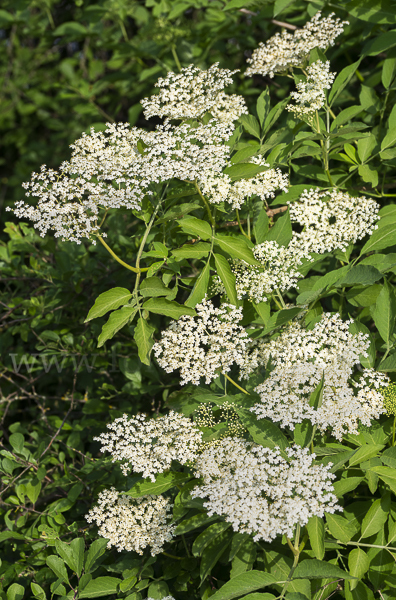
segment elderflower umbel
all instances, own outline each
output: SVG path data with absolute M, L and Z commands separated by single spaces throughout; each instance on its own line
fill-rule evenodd
M 298 267 L 302 264 L 304 260 L 311 260 L 309 253 L 296 247 L 292 244 L 288 247 L 279 246 L 276 241 L 270 240 L 257 245 L 253 249 L 253 253 L 256 259 L 262 263 L 262 267 L 249 265 L 243 261 L 234 261 L 231 267 L 236 279 L 236 287 L 238 299 L 246 297 L 258 303 L 267 301 L 269 295 L 273 294 L 277 290 L 284 292 L 295 286 L 297 282 L 303 275 L 298 271 Z
M 233 82 L 232 75 L 238 72 L 219 68 L 217 62 L 206 70 L 202 70 L 192 65 L 183 69 L 177 74 L 169 72 L 165 78 L 160 78 L 155 86 L 159 88 L 159 93 L 141 101 L 144 109 L 144 114 L 147 119 L 153 116 L 165 117 L 169 119 L 198 119 L 208 112 L 221 122 L 230 124 L 239 118 L 241 114 L 247 114 L 248 110 L 242 96 L 224 94 L 224 88 Z
M 150 547 L 152 556 L 162 552 L 164 544 L 172 540 L 176 525 L 172 523 L 170 513 L 173 506 L 169 499 L 160 495 L 156 496 L 147 495 L 139 498 L 133 498 L 119 493 L 113 486 L 112 488 L 101 492 L 98 497 L 98 505 L 93 507 L 85 517 L 89 523 L 95 522 L 99 528 L 99 535 L 108 539 L 107 548 L 115 547 L 119 552 L 123 550 L 136 552 L 141 555 L 146 547 Z
M 391 415 L 396 416 L 396 385 L 393 383 L 389 383 L 389 385 L 381 390 L 383 397 L 383 401 L 384 405 L 387 415 Z
M 379 390 L 388 382 L 388 377 L 371 369 L 364 369 L 359 381 L 354 381 L 352 377 L 356 366 L 360 364 L 359 355 L 367 356 L 367 350 L 369 346 L 368 335 L 361 333 L 351 334 L 348 329 L 352 321 L 342 321 L 339 316 L 324 314 L 319 322 L 311 329 L 305 329 L 300 322 L 293 322 L 275 339 L 268 342 L 260 341 L 254 349 L 255 362 L 267 365 L 271 357 L 272 370 L 266 380 L 254 389 L 260 396 L 260 401 L 251 408 L 258 418 L 269 418 L 284 427 L 293 428 L 307 418 L 323 432 L 329 428 L 337 439 L 341 440 L 346 433 L 357 433 L 359 422 L 369 426 L 372 419 L 377 419 L 384 411 L 383 398 Z M 309 404 L 310 396 L 321 381 L 323 375 L 324 381 L 322 403 L 316 408 Z M 245 376 L 249 375 L 246 368 Z
M 331 481 L 336 477 L 328 471 L 332 466 L 313 465 L 315 454 L 310 454 L 308 449 L 296 446 L 285 449 L 289 460 L 285 460 L 280 454 L 279 447 L 273 450 L 247 442 L 241 439 L 228 437 L 222 440 L 220 444 L 207 448 L 198 458 L 195 464 L 196 476 L 203 479 L 203 483 L 194 488 L 191 496 L 205 499 L 204 506 L 210 516 L 214 514 L 224 517 L 227 522 L 231 523 L 234 530 L 243 533 L 253 534 L 253 541 L 263 540 L 269 542 L 279 535 L 285 535 L 291 538 L 297 524 L 304 526 L 311 516 L 323 517 L 325 512 L 332 513 L 342 508 L 336 504 L 337 499 Z
M 173 460 L 183 464 L 194 459 L 200 447 L 202 433 L 194 425 L 191 420 L 171 410 L 168 415 L 162 417 L 146 419 L 146 415 L 140 414 L 130 418 L 125 414 L 107 426 L 111 433 L 106 432 L 93 439 L 102 443 L 101 452 L 109 451 L 113 458 L 113 462 L 119 461 L 124 475 L 128 474 L 131 469 L 137 473 L 141 473 L 144 478 L 148 477 L 155 482 L 155 475 L 169 469 Z
M 379 218 L 378 213 L 380 206 L 373 200 L 363 197 L 352 197 L 345 192 L 336 189 L 322 192 L 318 189 L 304 190 L 297 202 L 289 203 L 290 217 L 291 221 L 299 224 L 304 230 L 300 233 L 294 233 L 294 244 L 298 244 L 308 252 L 321 253 L 330 252 L 336 249 L 345 250 L 350 243 L 355 243 L 373 232 L 377 227 L 376 222 Z
M 335 77 L 335 73 L 330 73 L 330 62 L 323 63 L 319 60 L 311 64 L 307 69 L 307 80 L 298 82 L 296 85 L 298 91 L 290 94 L 292 98 L 296 101 L 296 105 L 288 105 L 287 109 L 295 113 L 298 118 L 302 119 L 306 118 L 311 121 L 316 112 L 324 106 L 326 98 L 324 90 L 330 89 Z
M 273 77 L 276 72 L 281 73 L 292 71 L 293 67 L 301 67 L 308 57 L 311 50 L 317 47 L 324 50 L 329 46 L 334 45 L 335 38 L 342 33 L 347 21 L 341 22 L 338 18 L 334 20 L 334 13 L 322 19 L 320 10 L 302 29 L 297 29 L 292 35 L 288 32 L 277 33 L 265 43 L 261 42 L 258 47 L 247 61 L 251 65 L 246 71 L 247 76 L 258 74 Z
M 39 174 L 33 173 L 31 181 L 25 184 L 26 195 L 40 198 L 35 206 L 30 206 L 23 201 L 17 202 L 12 210 L 18 217 L 31 219 L 43 238 L 49 230 L 55 230 L 55 237 L 80 243 L 83 237 L 93 240 L 100 230 L 98 216 L 100 209 L 104 210 L 122 207 L 133 210 L 140 210 L 142 197 L 153 194 L 151 186 L 174 179 L 204 184 L 207 179 L 221 173 L 229 163 L 230 147 L 223 143 L 232 135 L 233 127 L 213 119 L 204 125 L 183 123 L 177 126 L 166 123 L 149 132 L 122 123 L 108 124 L 106 132 L 96 132 L 92 130 L 90 135 L 85 134 L 71 146 L 73 150 L 71 161 L 62 163 L 59 173 L 43 166 Z
M 222 304 L 220 308 L 215 308 L 211 301 L 205 299 L 194 308 L 198 314 L 194 317 L 183 315 L 178 321 L 172 321 L 168 329 L 164 330 L 160 341 L 154 344 L 153 349 L 154 354 L 160 366 L 168 373 L 179 368 L 181 376 L 181 386 L 191 381 L 194 385 L 199 385 L 200 378 L 205 377 L 205 382 L 209 383 L 221 373 L 227 373 L 233 364 L 243 365 L 249 340 L 248 335 L 243 327 L 238 324 L 242 317 L 242 309 L 228 304 Z

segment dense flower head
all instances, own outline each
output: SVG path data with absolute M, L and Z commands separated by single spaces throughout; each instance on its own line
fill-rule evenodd
M 322 18 L 320 10 L 303 28 L 295 30 L 293 34 L 285 31 L 276 34 L 265 43 L 261 42 L 251 58 L 246 61 L 251 65 L 246 71 L 247 76 L 258 74 L 273 77 L 276 72 L 283 73 L 290 71 L 295 67 L 301 67 L 307 59 L 311 50 L 317 47 L 324 50 L 329 46 L 334 45 L 336 37 L 342 33 L 347 21 L 341 22 L 339 18 L 334 18 L 334 12 L 327 17 Z
M 292 112 L 298 117 L 302 119 L 306 118 L 310 123 L 316 111 L 320 110 L 324 106 L 326 97 L 324 89 L 330 89 L 335 77 L 335 73 L 330 73 L 330 61 L 324 63 L 319 60 L 307 67 L 307 77 L 306 81 L 301 81 L 296 84 L 298 92 L 291 92 L 291 97 L 296 101 L 296 105 L 288 105 L 287 109 Z
M 18 217 L 31 219 L 43 238 L 49 230 L 55 230 L 55 237 L 80 243 L 83 237 L 93 240 L 100 230 L 98 216 L 101 209 L 123 208 L 140 210 L 142 197 L 153 194 L 152 186 L 173 179 L 204 184 L 207 179 L 221 173 L 229 163 L 230 147 L 223 143 L 232 135 L 233 127 L 213 119 L 204 125 L 183 123 L 177 126 L 166 123 L 149 132 L 124 123 L 108 124 L 106 132 L 92 130 L 89 135 L 85 134 L 71 146 L 73 150 L 70 162 L 63 162 L 58 172 L 43 166 L 39 174 L 33 173 L 31 181 L 24 184 L 27 196 L 39 197 L 36 206 L 30 206 L 23 201 L 17 202 L 12 210 Z
M 264 302 L 277 290 L 284 292 L 295 286 L 298 280 L 303 276 L 298 270 L 305 260 L 311 260 L 310 254 L 303 249 L 296 248 L 294 244 L 287 246 L 280 246 L 276 241 L 270 240 L 257 245 L 253 249 L 254 256 L 262 265 L 262 267 L 247 264 L 243 261 L 233 261 L 232 270 L 236 278 L 236 288 L 239 299 L 247 297 L 257 303 Z
M 201 191 L 207 197 L 208 201 L 214 204 L 225 201 L 231 204 L 233 209 L 240 209 L 247 199 L 253 196 L 257 196 L 263 201 L 275 197 L 275 191 L 280 190 L 287 192 L 289 185 L 289 180 L 287 175 L 282 173 L 279 169 L 270 169 L 269 166 L 261 156 L 250 158 L 249 163 L 253 163 L 263 167 L 269 167 L 256 175 L 248 179 L 243 179 L 233 182 L 227 174 L 223 173 L 206 177 L 204 182 L 201 177 Z
M 336 249 L 345 250 L 350 243 L 355 243 L 373 232 L 377 227 L 376 222 L 379 218 L 378 214 L 380 206 L 373 200 L 363 197 L 351 197 L 348 193 L 335 189 L 323 192 L 318 188 L 304 191 L 297 202 L 289 203 L 290 217 L 292 222 L 298 223 L 304 230 L 300 233 L 294 233 L 294 244 L 298 244 L 308 252 L 317 253 L 331 252 Z
M 101 492 L 98 497 L 98 504 L 91 509 L 85 518 L 90 523 L 95 522 L 99 528 L 99 535 L 108 539 L 107 548 L 115 547 L 119 552 L 123 550 L 136 552 L 142 555 L 145 548 L 150 547 L 152 556 L 162 552 L 164 544 L 172 540 L 176 525 L 171 522 L 171 510 L 173 506 L 169 499 L 160 495 L 156 496 L 147 495 L 139 498 L 132 498 L 127 495 L 121 494 L 113 487 Z
M 304 526 L 312 515 L 323 517 L 325 512 L 333 513 L 337 510 L 343 510 L 336 503 L 337 499 L 333 492 L 332 480 L 336 477 L 328 471 L 332 465 L 325 466 L 312 464 L 316 454 L 310 454 L 308 449 L 297 446 L 286 449 L 288 460 L 282 457 L 278 447 L 273 450 L 236 438 L 227 437 L 219 443 L 204 450 L 195 463 L 195 475 L 204 481 L 193 490 L 192 496 L 205 499 L 204 506 L 210 516 L 214 514 L 224 517 L 227 522 L 231 523 L 234 530 L 243 533 L 253 534 L 254 541 L 262 540 L 270 542 L 278 535 L 292 537 L 297 524 Z
M 338 315 L 325 314 L 311 329 L 304 328 L 300 322 L 292 322 L 276 339 L 269 341 L 260 341 L 253 351 L 255 363 L 267 365 L 270 359 L 273 368 L 264 382 L 254 389 L 260 396 L 260 402 L 254 405 L 251 410 L 260 418 L 269 418 L 284 427 L 293 428 L 307 418 L 323 432 L 329 428 L 337 439 L 341 440 L 346 433 L 357 433 L 359 422 L 369 426 L 372 419 L 377 419 L 384 410 L 383 398 L 379 390 L 388 383 L 388 377 L 371 369 L 364 369 L 358 382 L 353 379 L 356 367 L 360 364 L 360 355 L 366 356 L 369 343 L 367 334 L 360 333 L 350 334 L 349 327 L 352 321 L 342 321 Z M 318 407 L 310 406 L 310 397 L 323 378 L 324 382 L 322 400 Z M 246 369 L 246 376 L 250 369 Z
M 113 458 L 113 462 L 120 461 L 122 470 L 125 476 L 132 470 L 155 481 L 155 475 L 169 469 L 174 460 L 184 464 L 194 459 L 200 447 L 202 434 L 190 419 L 174 411 L 170 411 L 168 415 L 156 418 L 147 419 L 143 413 L 130 418 L 126 414 L 107 425 L 110 432 L 103 433 L 94 439 L 102 443 L 101 452 L 109 451 Z
M 205 113 L 209 112 L 219 121 L 231 124 L 243 114 L 247 114 L 247 108 L 243 96 L 227 95 L 223 89 L 233 83 L 232 75 L 238 72 L 219 68 L 218 63 L 216 63 L 206 70 L 202 70 L 194 65 L 182 69 L 180 73 L 169 72 L 165 78 L 160 78 L 155 85 L 159 88 L 159 93 L 141 101 L 144 108 L 144 114 L 147 119 L 153 116 L 165 117 L 169 119 L 194 119 L 202 117 Z
M 227 401 L 219 406 L 209 403 L 201 403 L 195 411 L 194 420 L 197 426 L 201 428 L 213 428 L 221 424 L 225 427 L 218 437 L 202 444 L 201 449 L 214 444 L 219 444 L 224 437 L 242 437 L 246 431 L 241 421 L 237 412 L 235 403 Z
M 249 341 L 248 335 L 243 327 L 238 324 L 242 317 L 242 309 L 229 304 L 222 304 L 219 308 L 215 308 L 211 301 L 205 299 L 195 307 L 197 315 L 193 317 L 184 315 L 177 321 L 172 321 L 169 327 L 162 332 L 161 340 L 153 345 L 154 354 L 160 366 L 168 373 L 179 368 L 181 376 L 181 386 L 191 381 L 194 385 L 199 385 L 200 379 L 205 376 L 205 382 L 209 383 L 221 373 L 227 373 L 233 364 L 243 365 Z

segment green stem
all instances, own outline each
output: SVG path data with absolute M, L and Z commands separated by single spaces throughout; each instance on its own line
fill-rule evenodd
M 129 38 L 123 22 L 121 19 L 119 22 L 120 28 L 122 32 L 123 37 L 125 42 L 129 42 Z
M 240 386 L 231 378 L 229 376 L 227 373 L 223 373 L 226 379 L 227 379 L 235 386 L 241 391 L 246 394 L 249 395 L 249 392 L 248 392 L 243 388 Z
M 195 180 L 194 184 L 202 201 L 203 201 L 207 211 L 210 222 L 213 228 L 215 227 L 215 222 L 212 214 L 210 208 L 209 204 L 205 197 L 203 195 L 200 189 L 196 180 Z
M 176 50 L 176 48 L 174 44 L 172 44 L 171 49 L 173 57 L 176 63 L 177 69 L 178 67 L 179 73 L 182 69 L 181 64 L 178 57 Z
M 371 548 L 375 548 L 387 550 L 396 552 L 396 548 L 380 545 L 368 544 L 357 542 L 349 542 L 345 543 L 340 541 L 341 540 L 336 540 L 336 543 L 342 545 L 350 545 L 366 547 Z M 334 542 L 334 540 L 324 540 L 327 542 Z
M 239 227 L 240 230 L 243 235 L 249 239 L 251 238 L 245 233 L 245 232 L 242 226 L 240 218 L 239 211 L 240 210 L 236 209 L 236 214 L 237 220 Z
M 138 250 L 136 261 L 137 276 L 135 282 L 134 293 L 139 311 L 140 313 L 140 307 L 137 295 L 137 292 L 140 280 L 140 273 L 144 271 L 140 267 L 140 260 L 149 234 L 160 206 L 166 194 L 167 187 L 166 185 L 162 196 L 154 210 L 152 214 L 149 222 L 147 226 Z M 149 269 L 144 269 L 145 271 Z
M 281 303 L 283 309 L 286 309 L 286 305 L 282 296 L 281 292 L 278 290 L 277 289 L 277 293 Z
M 294 546 L 291 541 L 287 537 L 287 542 L 289 546 L 292 551 L 294 558 L 293 564 L 290 571 L 287 579 L 282 589 L 281 594 L 278 598 L 278 600 L 282 600 L 284 598 L 288 588 L 290 584 L 295 570 L 298 564 L 300 553 L 299 543 L 300 533 L 300 525 L 298 524 L 296 528 L 296 533 L 295 535 Z
M 137 267 L 137 268 L 133 267 L 129 265 L 117 256 L 114 251 L 110 248 L 100 235 L 96 236 L 102 244 L 117 262 L 129 270 L 135 273 L 139 274 L 148 270 L 148 268 L 141 269 Z
M 179 557 L 174 555 L 172 555 L 164 551 L 163 550 L 162 554 L 173 559 L 182 560 L 183 560 L 183 557 Z

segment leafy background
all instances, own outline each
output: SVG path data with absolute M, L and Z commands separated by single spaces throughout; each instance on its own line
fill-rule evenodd
M 113 287 L 131 288 L 131 275 L 110 259 L 102 248 L 39 238 L 30 226 L 17 223 L 4 208 L 24 196 L 21 184 L 43 163 L 53 168 L 69 157 L 69 144 L 90 128 L 103 129 L 107 121 L 126 121 L 143 126 L 139 99 L 151 94 L 157 77 L 193 62 L 203 69 L 218 61 L 221 67 L 243 70 L 254 47 L 280 29 L 275 20 L 301 26 L 319 9 L 330 10 L 351 23 L 328 54 L 333 72 L 352 64 L 348 86 L 341 86 L 333 106 L 337 114 L 344 112 L 339 125 L 354 118 L 358 126 L 334 141 L 331 172 L 336 182 L 346 181 L 351 191 L 372 196 L 384 206 L 380 226 L 394 228 L 396 113 L 391 111 L 395 101 L 395 2 L 388 0 L 355 0 L 343 2 L 277 0 L 273 2 L 117 0 L 101 1 L 3 0 L 0 11 L 0 131 L 0 207 L 3 226 L 0 248 L 2 296 L 1 333 L 1 447 L 2 496 L 0 511 L 5 526 L 0 534 L 2 598 L 65 596 L 79 581 L 79 597 L 142 598 L 163 598 L 170 582 L 181 598 L 208 597 L 221 583 L 255 568 L 281 578 L 288 574 L 290 558 L 280 540 L 260 549 L 245 540 L 236 541 L 218 563 L 206 549 L 213 534 L 224 547 L 227 531 L 217 522 L 189 557 L 178 559 L 144 557 L 140 559 L 106 549 L 83 518 L 103 485 L 124 486 L 120 471 L 100 455 L 93 437 L 103 430 L 103 424 L 124 413 L 153 412 L 178 404 L 178 378 L 166 375 L 154 364 L 141 364 L 131 324 L 98 349 L 96 343 L 105 319 L 83 323 L 97 295 Z M 384 417 L 373 432 L 349 437 L 338 462 L 347 475 L 339 495 L 347 494 L 347 511 L 327 522 L 332 536 L 346 543 L 359 539 L 375 545 L 396 541 L 396 506 L 389 491 L 396 487 L 381 479 L 370 467 L 396 466 L 396 456 L 386 447 L 392 434 L 393 419 Z M 362 581 L 340 587 L 336 573 L 312 582 L 303 576 L 293 585 L 291 600 L 302 600 L 323 587 L 323 598 L 392 598 L 396 588 L 393 553 L 372 548 L 363 556 L 361 547 L 341 547 L 333 541 L 326 546 L 333 564 L 339 559 Z M 269 153 L 275 148 L 274 165 L 289 171 L 293 186 L 327 185 L 315 148 L 316 141 L 299 137 L 301 126 L 285 110 L 263 140 Z M 373 309 L 383 286 L 371 281 L 357 287 L 327 288 L 318 299 L 325 310 L 341 310 L 344 317 L 355 316 L 373 332 L 373 360 L 378 364 L 388 349 L 389 373 L 393 378 L 396 363 L 392 350 L 395 338 L 390 328 L 382 339 L 374 325 Z M 294 81 L 284 78 L 245 78 L 238 74 L 234 91 L 244 95 L 254 116 L 258 94 L 268 85 L 272 105 L 287 98 Z M 127 261 L 135 255 L 144 226 L 120 213 L 111 217 L 108 233 L 111 246 Z M 327 271 L 341 267 L 350 257 L 338 256 L 323 262 L 298 292 L 308 292 Z M 246 118 L 238 149 L 259 144 L 256 121 Z M 395 273 L 391 258 L 384 267 L 390 287 L 388 300 L 396 314 L 393 283 Z M 306 557 L 321 559 L 323 543 L 308 545 Z M 166 316 L 154 315 L 151 321 L 158 331 L 170 321 Z M 180 245 L 185 239 L 169 228 L 170 244 Z M 98 582 L 84 591 L 83 576 Z M 385 248 L 387 256 L 395 252 L 395 242 Z M 182 303 L 188 295 L 188 288 L 177 297 Z M 208 561 L 217 567 L 205 571 Z M 50 363 L 55 357 L 62 368 Z M 382 450 L 389 453 L 381 463 Z M 208 531 L 202 521 L 200 532 Z

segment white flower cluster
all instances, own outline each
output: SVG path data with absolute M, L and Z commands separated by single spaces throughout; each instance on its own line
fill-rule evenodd
M 122 123 L 108 124 L 105 132 L 91 132 L 75 142 L 71 160 L 62 164 L 59 172 L 42 167 L 41 172 L 32 174 L 32 180 L 24 185 L 27 195 L 40 198 L 36 206 L 30 206 L 23 201 L 17 202 L 12 210 L 18 217 L 31 219 L 43 238 L 49 229 L 55 230 L 55 237 L 80 243 L 82 238 L 92 239 L 99 231 L 98 214 L 100 209 L 125 208 L 139 210 L 143 196 L 152 194 L 151 185 L 175 178 L 185 181 L 198 181 L 201 185 L 228 166 L 230 149 L 225 143 L 233 132 L 233 127 L 213 119 L 207 124 L 190 125 L 185 123 L 175 127 L 168 123 L 157 127 L 155 131 L 149 132 Z
M 181 380 L 181 386 L 191 381 L 194 385 L 199 385 L 200 379 L 205 376 L 205 382 L 209 383 L 221 373 L 227 373 L 234 363 L 241 367 L 244 363 L 249 340 L 246 330 L 237 323 L 243 318 L 242 309 L 228 304 L 222 304 L 220 308 L 215 308 L 211 301 L 204 299 L 195 309 L 197 313 L 197 317 L 183 316 L 177 321 L 172 321 L 168 329 L 162 332 L 162 339 L 153 345 L 153 351 L 161 367 L 168 373 L 180 368 Z
M 359 355 L 367 356 L 368 336 L 362 333 L 350 334 L 349 329 L 350 321 L 342 321 L 339 315 L 324 314 L 319 322 L 311 329 L 304 328 L 300 322 L 293 322 L 275 339 L 268 342 L 260 341 L 254 350 L 254 364 L 259 363 L 267 365 L 270 358 L 273 369 L 263 383 L 256 387 L 255 391 L 260 395 L 260 401 L 250 409 L 259 418 L 269 418 L 284 427 L 293 428 L 307 418 L 323 432 L 329 428 L 337 439 L 341 440 L 346 433 L 356 433 L 359 422 L 369 426 L 372 419 L 376 419 L 384 412 L 383 397 L 379 390 L 387 385 L 389 380 L 386 376 L 371 369 L 364 369 L 361 379 L 357 382 L 352 379 L 355 368 L 360 362 Z M 316 408 L 309 404 L 310 396 L 324 376 L 323 396 L 321 405 Z M 250 369 L 246 368 L 245 377 Z
M 132 498 L 119 492 L 113 487 L 100 493 L 98 497 L 98 505 L 93 507 L 85 517 L 89 523 L 95 522 L 99 528 L 99 535 L 109 540 L 107 545 L 109 549 L 114 546 L 119 552 L 123 550 L 136 552 L 141 555 L 146 547 L 150 547 L 152 556 L 162 552 L 164 544 L 172 540 L 176 525 L 172 523 L 170 513 L 173 506 L 168 499 L 162 496 L 143 496 L 139 498 Z
M 303 263 L 304 259 L 311 260 L 310 254 L 292 243 L 286 247 L 281 246 L 275 241 L 270 240 L 257 245 L 253 249 L 253 253 L 256 259 L 262 263 L 262 267 L 249 265 L 243 261 L 233 261 L 232 270 L 236 278 L 236 287 L 238 299 L 246 297 L 258 303 L 267 301 L 268 297 L 277 290 L 284 292 L 295 286 L 297 282 L 303 275 L 298 271 L 298 267 Z
M 233 209 L 240 209 L 246 198 L 256 195 L 263 201 L 275 197 L 275 191 L 279 189 L 287 193 L 289 182 L 288 176 L 283 174 L 279 169 L 268 169 L 248 179 L 241 179 L 233 183 L 230 177 L 226 174 L 215 175 L 207 177 L 204 182 L 202 179 L 201 190 L 207 197 L 210 202 L 215 204 L 224 201 L 231 203 Z M 266 167 L 270 167 L 261 157 L 251 157 L 249 162 Z
M 324 63 L 319 60 L 307 67 L 307 80 L 296 84 L 298 92 L 291 92 L 291 97 L 296 101 L 296 105 L 288 105 L 287 109 L 295 113 L 296 116 L 301 119 L 307 118 L 308 121 L 312 120 L 315 112 L 319 110 L 324 106 L 326 98 L 324 89 L 330 89 L 335 77 L 335 73 L 330 73 L 330 61 Z
M 373 232 L 377 227 L 376 222 L 379 218 L 378 213 L 380 206 L 373 200 L 362 197 L 352 197 L 347 193 L 336 189 L 322 192 L 318 188 L 309 191 L 305 189 L 297 202 L 289 203 L 290 217 L 292 222 L 298 223 L 304 230 L 300 233 L 294 233 L 295 243 L 308 252 L 319 253 L 330 252 L 336 249 L 345 250 L 349 243 L 354 243 Z
M 251 58 L 246 61 L 251 65 L 246 71 L 247 76 L 258 74 L 273 77 L 276 72 L 284 73 L 302 65 L 309 55 L 310 51 L 317 47 L 324 50 L 329 46 L 334 45 L 335 38 L 342 33 L 347 21 L 341 22 L 339 18 L 334 19 L 334 13 L 322 19 L 320 10 L 302 29 L 298 29 L 292 34 L 285 31 L 276 34 L 268 40 L 265 44 L 261 42 Z
M 209 447 L 200 455 L 195 464 L 196 476 L 203 479 L 203 483 L 194 488 L 192 497 L 208 498 L 204 503 L 209 516 L 216 514 L 224 517 L 227 522 L 231 523 L 234 530 L 243 533 L 253 534 L 254 541 L 262 540 L 270 542 L 278 535 L 292 537 L 297 524 L 304 526 L 312 515 L 323 518 L 325 512 L 332 513 L 342 508 L 336 504 L 337 499 L 331 481 L 336 477 L 328 471 L 332 466 L 313 465 L 315 454 L 310 454 L 308 449 L 295 446 L 286 450 L 289 460 L 285 460 L 278 449 L 271 450 L 237 438 L 225 438 L 217 445 Z
M 198 119 L 208 112 L 221 122 L 231 124 L 243 114 L 248 112 L 243 96 L 225 94 L 223 90 L 233 82 L 232 75 L 238 72 L 219 68 L 218 63 L 216 63 L 206 70 L 202 70 L 192 65 L 182 69 L 178 75 L 170 71 L 165 78 L 160 78 L 155 85 L 159 88 L 159 93 L 141 101 L 144 108 L 144 114 L 147 119 L 153 116 L 164 117 L 168 119 Z
M 176 412 L 171 411 L 168 415 L 156 418 L 146 419 L 146 415 L 140 414 L 130 418 L 126 414 L 106 426 L 112 431 L 103 433 L 94 439 L 102 443 L 101 452 L 109 451 L 113 458 L 113 462 L 119 461 L 124 475 L 128 474 L 131 469 L 137 473 L 141 473 L 144 478 L 148 477 L 155 482 L 155 475 L 161 473 L 170 468 L 173 460 L 185 464 L 194 459 L 201 444 L 202 432 L 197 429 L 191 420 Z

